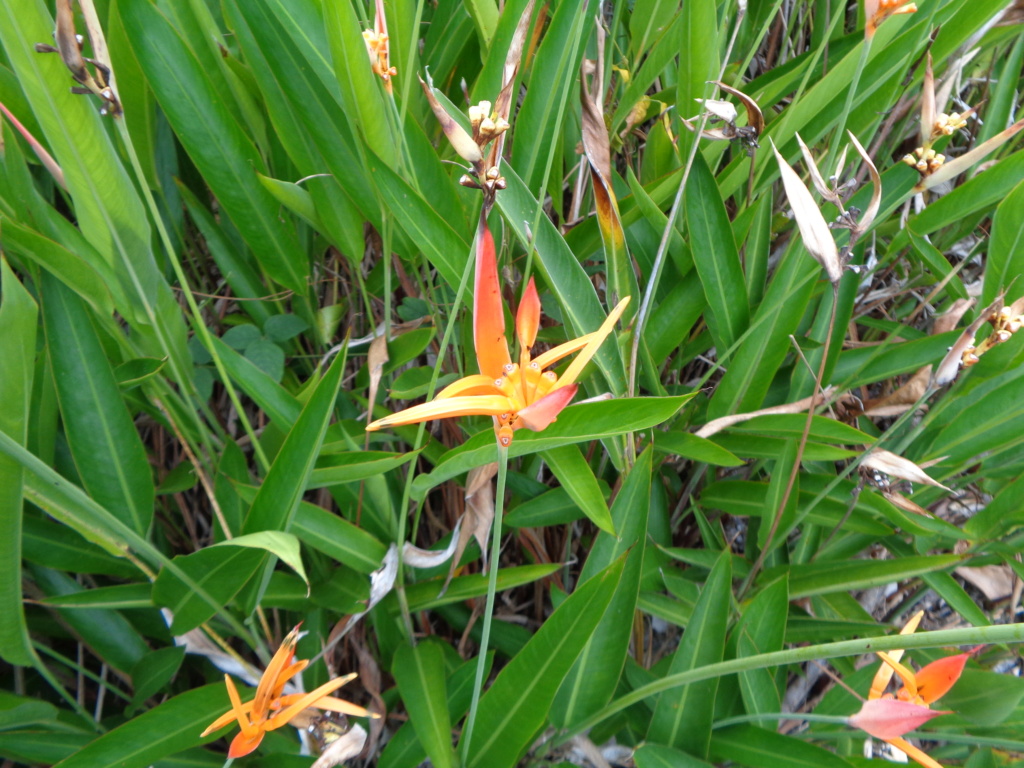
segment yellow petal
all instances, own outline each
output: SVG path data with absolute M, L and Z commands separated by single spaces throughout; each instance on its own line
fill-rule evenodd
M 443 389 L 435 395 L 434 400 L 448 399 L 461 395 L 471 395 L 496 394 L 495 379 L 483 374 L 473 374 L 457 380 Z
M 872 683 L 869 693 L 868 698 L 873 699 L 879 698 L 884 692 L 892 678 L 894 671 L 892 667 L 883 662 L 880 667 Z M 907 621 L 899 634 L 903 635 L 912 634 L 919 625 L 925 611 L 919 611 Z M 888 655 L 898 662 L 904 654 L 905 650 L 894 650 Z
M 901 750 L 917 762 L 926 768 L 943 768 L 943 766 L 928 755 L 902 738 L 887 739 L 886 742 Z
M 294 653 L 298 638 L 299 626 L 295 626 L 284 639 L 281 645 L 271 659 L 259 682 L 254 700 L 253 710 L 258 718 L 265 716 L 278 688 L 278 680 L 284 670 L 291 665 L 294 658 Z
M 288 705 L 269 719 L 265 727 L 266 731 L 273 730 L 286 724 L 303 710 L 310 707 L 316 707 L 319 700 L 326 698 L 337 689 L 356 677 L 354 673 L 331 680 L 311 692 L 304 694 L 294 694 L 280 700 Z
M 225 679 L 228 692 L 234 713 L 242 731 L 248 739 L 252 739 L 256 737 L 260 730 L 260 728 L 253 724 L 242 706 L 238 692 L 230 676 L 225 675 Z M 262 715 L 259 719 L 263 719 Z
M 605 339 L 611 332 L 615 324 L 631 300 L 627 295 L 618 303 L 578 356 L 574 359 L 555 385 L 552 390 L 556 390 L 574 383 L 589 361 L 598 350 Z
M 558 362 L 560 360 L 584 348 L 597 334 L 597 331 L 563 343 L 532 359 L 543 370 Z
M 372 431 L 386 427 L 412 424 L 435 419 L 472 415 L 498 415 L 515 410 L 507 397 L 497 395 L 458 396 L 434 401 L 409 408 L 373 422 L 366 427 L 366 431 Z

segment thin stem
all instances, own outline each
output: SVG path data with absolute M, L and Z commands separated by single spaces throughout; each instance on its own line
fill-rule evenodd
M 846 725 L 849 718 L 842 716 L 819 715 L 808 713 L 759 713 L 737 716 L 714 722 L 711 729 L 716 729 L 763 720 L 799 720 L 807 722 L 817 722 L 841 725 Z
M 497 585 L 497 579 L 500 550 L 505 489 L 508 463 L 508 448 L 498 443 L 498 469 L 494 519 L 492 523 L 492 534 L 491 549 L 488 566 L 488 586 L 480 647 L 471 704 L 462 740 L 462 753 L 463 763 L 468 763 L 469 752 L 479 701 L 481 695 L 491 628 Z
M 799 474 L 802 460 L 817 405 L 816 399 L 821 391 L 822 382 L 828 359 L 830 345 L 834 329 L 839 299 L 839 283 L 835 281 L 832 285 L 833 291 L 833 299 L 827 333 L 824 343 L 812 394 L 811 404 L 807 411 L 807 416 L 794 461 L 781 502 L 776 510 L 764 545 L 741 590 L 741 594 L 745 593 L 753 583 L 771 549 L 772 544 L 784 512 L 792 493 L 797 478 Z M 826 398 L 822 397 L 822 403 Z
M 448 322 L 438 349 L 437 358 L 426 393 L 427 401 L 433 397 L 445 355 L 457 322 L 457 318 L 475 261 L 476 243 L 468 257 L 456 294 L 453 305 L 454 309 Z M 415 475 L 416 464 L 414 460 L 409 466 L 399 510 L 398 530 L 396 540 L 400 545 L 404 543 L 406 534 L 407 512 L 411 497 L 412 485 Z M 399 557 L 398 572 L 396 579 L 396 591 L 405 630 L 410 641 L 412 637 L 412 620 L 404 588 L 403 563 Z M 426 422 L 420 422 L 413 445 L 413 451 L 417 451 L 422 444 L 426 426 Z M 413 529 L 418 529 L 420 507 L 417 508 Z M 370 403 L 368 407 L 372 410 L 374 404 Z

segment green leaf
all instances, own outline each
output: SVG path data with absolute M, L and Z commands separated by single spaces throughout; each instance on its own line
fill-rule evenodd
M 323 5 L 324 21 L 335 73 L 340 90 L 342 107 L 356 133 L 360 134 L 369 150 L 381 158 L 388 167 L 395 168 L 397 163 L 399 142 L 392 132 L 382 82 L 372 71 L 368 57 L 366 44 L 361 33 L 364 26 L 350 0 L 327 0 Z M 411 72 L 403 76 L 412 76 Z
M 300 502 L 290 530 L 307 545 L 324 553 L 341 563 L 359 572 L 368 574 L 379 568 L 386 553 L 385 545 L 361 528 L 357 527 L 343 518 L 320 507 L 306 502 Z
M 325 445 L 316 467 L 311 474 L 309 484 L 310 489 L 355 482 L 371 477 L 381 475 L 404 464 L 419 455 L 419 451 L 410 451 L 403 453 L 395 453 L 374 451 L 329 452 L 328 446 Z
M 290 527 L 300 500 L 307 487 L 328 426 L 340 386 L 345 357 L 339 354 L 318 384 L 286 438 L 245 519 L 242 532 L 249 533 L 266 530 L 287 531 Z
M 541 432 L 518 431 L 509 451 L 509 457 L 513 458 L 576 443 L 606 438 L 626 432 L 648 429 L 670 419 L 693 395 L 675 397 L 622 399 L 572 405 L 559 414 L 558 420 Z M 446 453 L 430 473 L 417 477 L 413 485 L 414 496 L 421 498 L 433 487 L 468 470 L 497 460 L 497 450 L 492 430 L 488 429 L 467 440 L 464 444 Z
M 21 284 L 4 258 L 0 255 L 0 404 L 0 430 L 24 447 L 27 440 L 35 356 L 38 309 L 30 294 Z M 21 566 L 22 560 L 23 467 L 12 457 L 0 456 L 0 614 L 6 618 L 0 624 L 0 656 L 10 664 L 27 665 L 32 663 L 33 655 L 23 607 Z
M 1024 697 L 1024 680 L 1009 674 L 1005 674 L 968 668 L 964 670 L 960 678 L 953 687 L 941 700 L 941 708 L 951 709 L 972 724 L 989 727 L 1002 723 L 1011 715 Z
M 567 445 L 542 451 L 541 456 L 572 499 L 594 524 L 604 531 L 614 536 L 615 532 L 608 506 L 599 484 L 589 465 L 576 445 Z
M 715 178 L 699 152 L 695 158 L 684 196 L 686 215 L 694 261 L 710 310 L 705 317 L 717 347 L 723 353 L 734 345 L 749 323 L 749 312 L 744 279 L 730 223 Z
M 598 623 L 613 595 L 624 565 L 624 557 L 583 584 L 559 606 L 524 647 L 499 674 L 496 680 L 481 699 L 465 768 L 512 768 L 545 722 L 558 688 Z
M 192 51 L 163 13 L 147 0 L 120 0 L 119 9 L 129 39 L 134 43 L 133 51 L 178 139 L 260 263 L 276 281 L 302 295 L 306 292 L 309 267 L 292 225 L 279 215 L 280 204 L 260 183 L 256 173 L 267 173 L 262 157 L 217 93 L 211 80 Z
M 850 763 L 832 752 L 794 737 L 782 735 L 769 730 L 747 725 L 732 727 L 715 731 L 711 741 L 711 754 L 715 761 L 727 761 L 754 768 L 769 766 L 773 768 L 853 768 Z
M 745 462 L 734 454 L 712 441 L 687 432 L 671 432 L 658 433 L 655 437 L 655 450 L 661 453 L 666 453 L 717 466 L 740 466 Z
M 545 164 L 549 162 L 567 110 L 563 106 L 567 100 L 570 84 L 575 81 L 579 69 L 580 41 L 587 36 L 593 16 L 583 11 L 584 3 L 580 0 L 567 0 L 555 8 L 549 25 L 536 53 L 531 69 L 526 93 L 512 129 L 512 161 L 517 175 L 523 180 L 527 189 L 536 190 L 541 187 L 545 174 Z M 526 220 L 532 227 L 535 215 L 532 210 Z M 507 178 L 509 169 L 503 167 L 502 172 Z M 498 194 L 498 205 L 502 202 Z
M 406 592 L 409 609 L 415 611 L 426 610 L 479 597 L 487 593 L 488 578 L 485 574 L 456 577 L 452 580 L 447 590 L 443 590 L 443 578 L 406 586 Z M 502 568 L 499 573 L 497 591 L 499 592 L 546 578 L 559 569 L 559 564 L 540 564 Z
M 711 764 L 679 750 L 653 743 L 645 743 L 634 752 L 633 758 L 637 768 L 710 768 Z
M 413 726 L 433 765 L 439 768 L 454 768 L 456 762 L 451 740 L 451 724 L 447 702 L 444 660 L 441 646 L 432 642 L 423 642 L 415 646 L 401 645 L 396 653 L 392 668 L 392 672 Z
M 721 661 L 723 657 L 727 626 L 732 604 L 730 552 L 722 553 L 708 577 L 669 669 L 669 674 L 675 674 Z M 700 757 L 707 755 L 719 678 L 712 679 L 690 684 L 661 694 L 655 707 L 647 737 L 654 742 L 683 748 Z
M 683 6 L 681 13 L 682 25 L 679 51 L 681 56 L 676 96 L 676 103 L 680 117 L 689 117 L 699 111 L 700 106 L 695 100 L 703 97 L 706 91 L 711 91 L 706 81 L 719 79 L 719 67 L 718 18 L 715 0 L 688 0 Z M 702 162 L 699 155 L 693 169 Z M 688 185 L 687 196 L 692 188 Z M 689 183 L 693 185 L 693 175 Z
M 790 599 L 794 600 L 817 594 L 841 591 L 860 590 L 901 581 L 935 571 L 947 570 L 964 563 L 964 557 L 957 555 L 935 555 L 931 556 L 912 556 L 891 560 L 865 560 L 834 562 L 818 562 L 788 566 L 789 572 Z M 765 571 L 763 578 L 767 580 L 778 577 L 785 567 L 779 569 L 773 568 Z
M 138 707 L 151 697 L 156 696 L 176 674 L 184 658 L 186 650 L 184 646 L 168 646 L 156 650 L 149 653 L 139 661 L 131 671 L 132 684 L 134 691 L 131 702 L 131 707 Z
M 999 205 L 993 217 L 991 237 L 984 278 L 985 282 L 980 307 L 988 306 L 1001 290 L 1006 290 L 1005 304 L 1010 304 L 1018 297 L 1024 294 L 1024 287 L 1015 282 L 1024 271 L 1024 182 L 1021 182 Z
M 82 300 L 62 283 L 45 273 L 41 277 L 44 324 L 57 393 L 69 446 L 82 481 L 91 496 L 139 534 L 146 534 L 152 521 L 155 489 L 145 450 L 122 398 L 106 352 L 101 343 Z
M 625 479 L 612 505 L 611 518 L 618 536 L 603 532 L 598 535 L 580 575 L 581 582 L 592 577 L 627 552 L 626 562 L 619 583 L 604 615 L 560 688 L 552 708 L 551 721 L 560 727 L 569 727 L 594 714 L 610 700 L 617 686 L 625 661 L 633 628 L 644 558 L 648 513 L 650 506 L 652 451 L 649 447 L 640 455 Z
M 199 735 L 203 729 L 227 709 L 230 705 L 223 684 L 218 683 L 189 691 L 173 698 L 101 736 L 71 756 L 57 764 L 61 768 L 94 768 L 102 765 L 123 768 L 144 768 L 163 758 L 202 743 Z
M 233 546 L 264 550 L 274 555 L 294 570 L 306 584 L 308 595 L 309 585 L 309 580 L 305 572 L 300 553 L 299 541 L 294 535 L 277 531 L 260 531 L 260 532 L 239 536 L 215 545 L 220 547 Z
M 267 558 L 266 553 L 260 550 L 241 547 L 233 548 L 211 546 L 189 555 L 174 557 L 173 563 L 220 605 L 227 605 L 250 579 L 255 571 Z M 153 586 L 153 601 L 158 605 L 168 608 L 174 616 L 171 626 L 171 634 L 180 635 L 193 629 L 211 618 L 217 609 L 197 596 L 190 585 L 185 583 L 178 575 L 166 569 L 161 570 Z
M 737 637 L 737 659 L 782 650 L 785 640 L 788 609 L 788 583 L 785 575 L 760 591 L 745 609 L 734 631 Z M 739 672 L 740 689 L 746 712 L 750 714 L 776 713 L 782 711 L 780 695 L 773 671 L 764 668 Z M 756 725 L 775 731 L 775 724 L 770 721 L 757 721 Z
M 63 620 L 84 643 L 105 663 L 124 673 L 128 673 L 148 651 L 147 643 L 120 612 L 104 609 L 80 609 L 68 610 L 58 609 Z M 29 570 L 37 586 L 48 596 L 69 595 L 87 591 L 68 575 L 50 569 L 29 565 Z

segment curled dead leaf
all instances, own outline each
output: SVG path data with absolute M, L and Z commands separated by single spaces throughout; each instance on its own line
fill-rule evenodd
M 431 568 L 436 567 L 448 561 L 457 549 L 463 519 L 461 518 L 457 522 L 448 546 L 442 550 L 427 550 L 413 545 L 409 542 L 405 542 L 402 553 L 402 561 L 407 565 L 417 568 Z
M 334 768 L 359 755 L 362 751 L 367 738 L 367 733 L 359 724 L 353 723 L 346 732 L 330 743 L 310 768 Z
M 483 157 L 480 148 L 469 133 L 452 117 L 440 103 L 434 94 L 432 83 L 425 82 L 422 78 L 418 78 L 430 106 L 441 126 L 443 131 L 458 155 L 468 162 L 475 165 L 479 163 Z
M 772 147 L 779 165 L 784 186 L 806 249 L 822 266 L 831 282 L 836 285 L 842 277 L 843 270 L 836 244 L 829 227 L 807 187 L 785 160 L 772 141 Z
M 789 414 L 805 412 L 813 404 L 818 405 L 831 399 L 836 392 L 835 388 L 830 386 L 824 389 L 822 396 L 810 397 L 789 404 L 761 409 L 755 411 L 721 417 L 706 424 L 695 433 L 698 437 L 706 438 L 731 426 L 763 415 Z
M 917 464 L 885 449 L 873 448 L 862 462 L 863 467 L 876 470 L 897 478 L 928 485 L 952 492 L 952 489 L 940 483 L 932 478 Z

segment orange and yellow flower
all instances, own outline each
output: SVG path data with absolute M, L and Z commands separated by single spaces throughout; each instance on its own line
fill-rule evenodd
M 505 334 L 504 315 L 493 239 L 486 225 L 482 223 L 477 241 L 477 255 L 474 291 L 474 342 L 480 373 L 461 378 L 438 393 L 434 400 L 399 412 L 373 422 L 366 427 L 368 431 L 436 419 L 470 415 L 491 415 L 494 419 L 497 440 L 504 448 L 511 444 L 514 431 L 523 427 L 536 431 L 545 429 L 569 403 L 579 389 L 575 381 L 611 331 L 629 302 L 629 296 L 621 300 L 598 330 L 567 342 L 535 357 L 531 353 L 540 323 L 540 301 L 532 277 L 526 288 L 516 316 L 516 332 L 520 347 L 519 363 L 512 362 Z M 560 376 L 547 368 L 575 352 L 580 353 Z
M 205 736 L 237 720 L 241 730 L 231 742 L 228 758 L 242 757 L 254 751 L 260 744 L 266 732 L 276 729 L 287 724 L 309 707 L 355 716 L 376 717 L 364 708 L 328 695 L 357 676 L 353 673 L 333 680 L 308 693 L 284 693 L 285 685 L 308 665 L 308 660 L 295 660 L 294 655 L 299 633 L 298 625 L 286 637 L 263 673 L 253 699 L 243 704 L 231 676 L 225 675 L 226 686 L 232 708 L 212 723 L 200 736 Z
M 868 40 L 873 37 L 878 26 L 891 15 L 916 13 L 917 9 L 916 4 L 907 0 L 865 0 L 865 10 L 866 22 L 865 33 Z
M 872 683 L 867 700 L 860 711 L 849 719 L 850 724 L 896 747 L 927 768 L 943 768 L 940 764 L 917 747 L 901 737 L 934 717 L 949 712 L 930 709 L 930 705 L 946 694 L 960 677 L 970 653 L 964 653 L 940 659 L 927 665 L 916 673 L 901 663 L 903 651 L 899 650 L 890 653 L 876 652 L 883 662 Z M 919 611 L 905 625 L 900 634 L 909 634 L 915 631 L 924 613 Z M 903 684 L 895 695 L 884 693 L 894 675 L 898 675 Z

